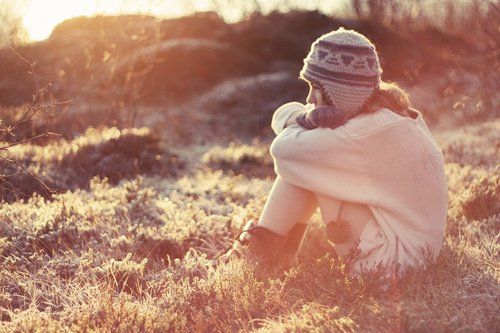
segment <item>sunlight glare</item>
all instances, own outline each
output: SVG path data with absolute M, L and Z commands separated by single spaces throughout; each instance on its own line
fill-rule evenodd
M 31 0 L 23 19 L 23 23 L 29 35 L 30 41 L 39 41 L 48 37 L 56 25 L 67 19 L 79 16 L 136 14 L 150 15 L 162 18 L 169 18 L 192 14 L 194 12 L 217 10 L 226 21 L 233 22 L 242 18 L 242 14 L 258 7 L 264 14 L 278 8 L 287 10 L 290 4 L 282 4 L 277 0 L 268 0 L 264 2 L 241 2 L 237 5 L 229 0 L 214 1 L 210 0 L 95 0 Z M 323 2 L 318 8 L 309 8 L 313 3 L 303 2 L 296 2 L 295 5 L 305 9 L 313 9 L 331 11 L 333 7 L 338 9 L 345 0 L 334 2 Z
M 173 17 L 183 15 L 189 12 L 200 10 L 210 10 L 210 2 L 206 0 L 187 1 L 179 0 L 165 0 L 161 1 L 145 0 L 107 0 L 105 1 L 93 0 L 69 1 L 65 0 L 31 0 L 29 6 L 23 19 L 23 23 L 29 34 L 31 41 L 38 41 L 47 38 L 50 34 L 55 26 L 64 20 L 79 16 L 89 16 L 101 14 L 110 15 L 133 14 L 143 14 L 152 15 L 160 17 Z
M 31 40 L 41 40 L 48 37 L 55 26 L 62 21 L 72 17 L 86 15 L 92 15 L 95 11 L 95 2 L 91 1 L 74 1 L 46 0 L 42 1 L 32 0 L 26 13 L 23 19 L 23 23 L 28 31 Z

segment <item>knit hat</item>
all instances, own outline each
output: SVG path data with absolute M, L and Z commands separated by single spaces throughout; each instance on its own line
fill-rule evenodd
M 342 28 L 319 37 L 312 45 L 310 52 L 304 60 L 304 65 L 300 73 L 301 78 L 321 87 L 328 102 L 343 111 L 350 118 L 359 113 L 361 109 L 380 84 L 382 71 L 375 47 L 366 37 L 355 31 Z

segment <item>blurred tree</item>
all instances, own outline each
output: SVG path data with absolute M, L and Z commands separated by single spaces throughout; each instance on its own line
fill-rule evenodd
M 429 1 L 423 0 L 405 0 L 403 1 L 399 0 L 351 0 L 350 5 L 353 12 L 359 17 L 368 19 L 374 21 L 381 22 L 388 26 L 395 23 L 410 22 L 414 21 L 422 16 L 424 7 L 425 8 Z
M 23 17 L 30 2 L 30 0 L 2 0 L 0 3 L 0 47 L 10 46 L 15 46 L 28 40 L 28 33 L 23 24 Z
M 403 29 L 414 26 L 433 26 L 447 32 L 462 33 L 468 33 L 475 30 L 474 38 L 487 39 L 493 40 L 498 39 L 498 34 L 500 11 L 500 7 L 497 0 L 380 0 L 349 0 L 349 5 L 350 9 L 357 17 L 373 21 L 380 22 L 388 26 L 393 25 Z
M 275 10 L 283 11 L 285 12 L 291 10 L 322 10 L 325 12 L 330 12 L 336 10 L 340 10 L 341 5 L 340 3 L 348 0 L 338 1 L 310 0 L 306 1 L 300 0 L 209 0 L 212 9 L 220 15 L 224 20 L 232 22 L 244 19 L 256 14 L 261 14 L 265 15 Z M 196 0 L 186 0 L 186 2 L 194 3 Z

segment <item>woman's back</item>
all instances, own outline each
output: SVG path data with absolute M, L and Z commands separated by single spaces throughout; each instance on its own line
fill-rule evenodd
M 420 114 L 416 112 L 416 118 L 404 117 L 387 109 L 382 109 L 373 113 L 360 115 L 339 128 L 333 129 L 322 128 L 307 130 L 295 125 L 284 129 L 276 138 L 271 147 L 277 173 L 292 184 L 337 200 L 365 204 L 369 207 L 383 235 L 379 242 L 374 242 L 364 249 L 365 254 L 371 251 L 371 262 L 382 261 L 387 265 L 393 261 L 403 265 L 413 264 L 422 253 L 423 248 L 429 248 L 434 255 L 440 248 L 444 233 L 447 207 L 447 188 L 442 157 Z M 388 237 L 394 240 L 387 242 Z

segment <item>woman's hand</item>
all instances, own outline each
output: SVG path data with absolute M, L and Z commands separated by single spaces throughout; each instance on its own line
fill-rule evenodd
M 347 120 L 343 112 L 332 106 L 328 105 L 322 105 L 324 106 L 319 106 L 312 110 L 304 113 L 302 113 L 295 118 L 296 122 L 302 127 L 306 129 L 314 129 L 319 127 L 326 128 L 336 128 L 345 124 Z

